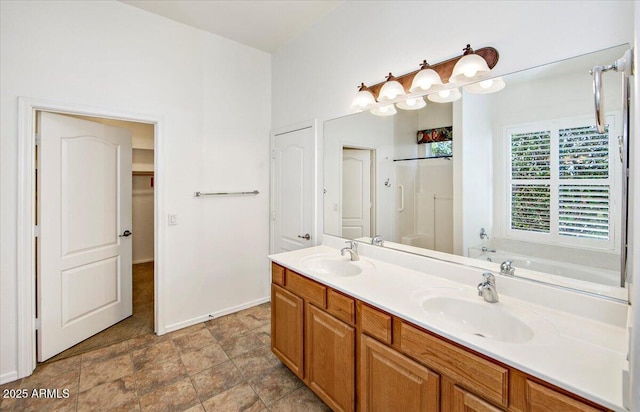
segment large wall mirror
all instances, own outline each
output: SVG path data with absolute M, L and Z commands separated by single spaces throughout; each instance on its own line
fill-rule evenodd
M 498 272 L 503 261 L 510 261 L 516 276 L 523 277 L 619 299 L 627 300 L 627 292 L 621 285 L 621 238 L 626 222 L 622 214 L 622 171 L 618 141 L 623 129 L 622 74 L 611 72 L 603 76 L 607 131 L 599 135 L 595 128 L 591 67 L 610 64 L 621 56 L 629 46 L 624 45 L 503 76 L 506 88 L 492 94 L 473 94 L 463 90 L 461 99 L 451 103 L 429 103 L 425 108 L 414 111 L 399 110 L 395 116 L 381 117 L 365 112 L 326 121 L 324 127 L 324 233 L 365 242 L 380 234 L 386 247 L 458 262 Z

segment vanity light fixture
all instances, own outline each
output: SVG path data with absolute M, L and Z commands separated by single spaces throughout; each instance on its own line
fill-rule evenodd
M 425 107 L 427 105 L 423 97 L 419 96 L 417 97 L 409 97 L 404 101 L 397 102 L 396 105 L 399 109 L 408 110 L 418 110 Z
M 386 77 L 387 81 L 383 84 L 380 90 L 377 101 L 381 102 L 389 102 L 406 95 L 405 89 L 396 79 L 390 72 Z
M 452 89 L 446 89 L 442 90 L 437 93 L 430 94 L 427 97 L 430 101 L 438 103 L 443 103 L 452 102 L 460 99 L 462 96 L 458 88 L 454 88 Z
M 481 79 L 485 77 L 490 73 L 490 69 L 485 59 L 475 53 L 468 43 L 462 56 L 455 65 L 449 79 L 449 83 L 461 84 Z
M 476 94 L 487 94 L 496 92 L 501 90 L 505 88 L 505 83 L 501 77 L 496 77 L 498 78 L 489 79 L 481 81 L 476 83 L 465 85 L 464 88 L 468 92 Z
M 431 101 L 441 103 L 454 101 L 460 98 L 461 94 L 458 88 L 468 83 L 486 78 L 499 59 L 498 51 L 491 47 L 485 47 L 474 51 L 468 44 L 462 55 L 431 65 L 424 59 L 418 70 L 396 77 L 390 73 L 386 77 L 386 81 L 369 86 L 361 85 L 351 107 L 362 111 L 370 110 L 372 114 L 383 116 L 389 116 L 396 113 L 395 106 L 404 110 L 415 110 L 426 106 L 424 95 Z M 492 91 L 497 87 L 494 83 L 499 80 L 494 79 L 493 83 L 484 83 L 480 86 Z M 457 88 L 444 88 L 447 81 L 453 84 L 449 85 Z M 458 64 L 465 59 L 465 64 Z M 467 62 L 472 63 L 469 67 Z
M 412 93 L 431 90 L 436 90 L 442 87 L 443 85 L 442 81 L 439 74 L 428 64 L 424 59 L 421 65 L 421 69 L 414 77 L 411 84 L 410 91 Z
M 359 86 L 359 90 L 354 98 L 351 107 L 356 109 L 363 110 L 368 110 L 377 104 L 377 103 L 373 94 L 367 86 L 363 83 Z
M 397 112 L 394 105 L 392 104 L 388 104 L 386 105 L 377 106 L 371 110 L 371 113 L 378 116 L 391 116 L 396 114 Z

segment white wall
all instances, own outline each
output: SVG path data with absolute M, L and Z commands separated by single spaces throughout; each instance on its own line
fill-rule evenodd
M 0 6 L 0 82 L 2 86 L 0 98 L 1 225 L 0 324 L 0 382 L 16 378 L 17 329 L 16 274 L 17 134 L 17 97 L 21 96 L 79 104 L 108 109 L 148 114 L 161 119 L 163 127 L 164 187 L 158 189 L 167 211 L 178 215 L 178 225 L 165 228 L 166 241 L 162 247 L 165 278 L 160 280 L 165 293 L 158 297 L 164 321 L 160 326 L 161 331 L 178 328 L 206 318 L 209 313 L 219 313 L 268 298 L 268 245 L 269 139 L 271 104 L 271 56 L 265 53 L 148 13 L 115 1 L 87 2 L 27 1 L 1 1 Z M 193 198 L 193 191 L 248 190 L 260 190 L 259 196 L 238 198 Z M 166 225 L 166 216 L 159 216 L 160 225 Z

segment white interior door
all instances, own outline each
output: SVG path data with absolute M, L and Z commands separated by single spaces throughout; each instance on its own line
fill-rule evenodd
M 342 174 L 343 178 L 342 197 L 342 237 L 350 239 L 354 239 L 362 237 L 371 237 L 371 209 L 372 205 L 371 198 L 371 153 L 369 150 L 353 149 L 343 149 L 343 167 Z
M 39 112 L 38 123 L 41 139 L 38 156 L 38 222 L 40 233 L 37 239 L 38 263 L 37 271 L 38 307 L 40 326 L 38 333 L 38 361 L 43 361 L 131 315 L 132 311 L 132 239 L 125 231 L 131 230 L 131 131 L 52 113 Z
M 313 127 L 307 127 L 301 129 L 273 135 L 272 165 L 273 163 L 272 185 L 273 253 L 277 253 L 305 248 L 315 244 L 314 221 L 314 156 L 315 137 Z

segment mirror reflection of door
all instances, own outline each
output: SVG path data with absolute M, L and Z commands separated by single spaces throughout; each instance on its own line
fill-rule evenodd
M 372 161 L 373 151 L 368 149 L 359 149 L 344 147 L 342 161 L 343 178 L 342 187 L 342 238 L 354 239 L 364 237 L 373 237 L 375 230 L 375 226 L 372 220 L 372 207 L 374 203 L 372 199 L 374 193 L 372 189 L 374 176 L 372 172 Z

